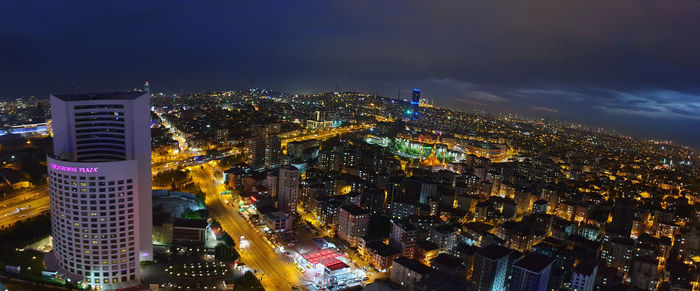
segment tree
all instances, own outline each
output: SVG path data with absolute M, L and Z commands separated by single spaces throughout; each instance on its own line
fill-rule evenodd
M 222 240 L 226 246 L 234 247 L 235 246 L 235 242 L 231 236 L 227 233 L 224 233 Z
M 188 219 L 202 219 L 202 217 L 199 212 L 193 210 L 189 208 L 182 213 L 182 217 Z
M 234 261 L 238 259 L 240 257 L 239 255 L 233 246 L 228 246 L 224 244 L 220 244 L 215 247 L 215 258 L 218 260 Z
M 263 286 L 255 276 L 254 274 L 250 272 L 246 272 L 242 277 L 238 279 L 234 282 L 235 286 L 234 285 L 234 290 L 264 290 Z

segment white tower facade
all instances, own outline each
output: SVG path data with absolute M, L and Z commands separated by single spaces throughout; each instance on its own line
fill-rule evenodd
M 149 261 L 153 259 L 152 242 L 151 184 L 150 94 L 141 92 L 58 95 L 50 95 L 54 137 L 54 153 L 47 157 L 51 207 L 54 254 L 62 272 L 73 279 L 82 280 L 91 285 L 110 289 L 139 284 L 140 261 Z

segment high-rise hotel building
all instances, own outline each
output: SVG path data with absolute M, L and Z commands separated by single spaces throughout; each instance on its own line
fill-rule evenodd
M 141 92 L 109 93 L 58 95 L 50 96 L 54 139 L 54 153 L 47 156 L 51 208 L 54 255 L 62 273 L 91 285 L 109 289 L 138 283 L 140 261 L 152 261 L 151 169 L 150 116 L 150 94 Z

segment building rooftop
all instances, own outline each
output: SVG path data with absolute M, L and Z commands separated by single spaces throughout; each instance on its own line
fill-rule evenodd
M 577 264 L 573 271 L 575 273 L 581 274 L 589 276 L 593 274 L 594 271 L 597 266 L 597 264 L 588 262 L 579 262 L 581 263 Z
M 241 167 L 236 167 L 234 166 L 225 171 L 225 173 L 232 174 L 241 175 L 246 173 L 246 170 Z
M 280 220 L 287 219 L 289 218 L 288 214 L 285 213 L 280 211 L 273 211 L 265 213 L 265 215 L 273 220 Z
M 413 259 L 409 259 L 405 257 L 401 257 L 394 260 L 394 265 L 398 264 L 407 268 L 416 273 L 423 274 L 427 274 L 431 272 L 432 270 L 431 268 L 423 264 L 418 261 Z
M 327 266 L 325 267 L 327 268 L 331 271 L 334 271 L 350 267 L 348 265 L 341 261 L 338 261 L 334 263 Z
M 434 227 L 434 231 L 438 232 L 442 234 L 448 234 L 456 232 L 456 230 L 453 226 L 449 225 L 442 225 Z
M 426 240 L 422 240 L 422 241 L 417 242 L 417 246 L 422 249 L 426 251 L 436 250 L 440 247 L 436 244 L 432 242 Z
M 354 216 L 369 214 L 369 212 L 353 204 L 349 205 L 344 205 L 340 208 L 342 209 Z
M 431 260 L 431 265 L 439 264 L 440 265 L 445 266 L 449 268 L 455 269 L 456 268 L 464 267 L 463 263 L 465 262 L 460 258 L 449 254 L 443 253 L 442 253 L 438 255 L 438 256 Z
M 64 101 L 78 101 L 101 100 L 133 100 L 138 98 L 149 93 L 139 92 L 104 92 L 100 93 L 86 93 L 70 94 L 52 95 L 52 96 Z
M 174 227 L 178 227 L 197 228 L 203 229 L 207 227 L 208 225 L 207 221 L 202 219 L 186 219 L 176 218 L 173 225 Z
M 479 249 L 480 248 L 474 245 L 472 245 L 460 244 L 455 247 L 454 247 L 452 251 L 456 254 L 463 257 L 464 256 L 473 256 Z
M 548 256 L 536 253 L 530 253 L 515 263 L 514 266 L 530 271 L 534 273 L 539 273 L 554 262 L 554 259 Z
M 396 220 L 392 222 L 402 229 L 407 232 L 416 231 L 418 230 L 418 228 L 407 220 Z
M 479 222 L 469 222 L 471 223 L 467 223 L 464 227 L 470 230 L 479 234 L 483 235 L 487 233 L 494 228 L 494 226 L 487 223 Z
M 634 258 L 633 261 L 637 261 L 646 263 L 651 264 L 658 265 L 658 261 L 656 258 L 649 256 L 639 256 L 641 257 Z
M 479 255 L 492 260 L 496 260 L 504 257 L 507 256 L 513 252 L 513 250 L 496 244 L 491 244 L 491 245 L 484 247 L 475 252 Z
M 370 250 L 371 250 L 377 254 L 382 257 L 386 257 L 394 255 L 399 254 L 402 252 L 390 246 L 385 244 L 378 240 L 375 240 L 370 242 L 366 244 L 366 248 Z

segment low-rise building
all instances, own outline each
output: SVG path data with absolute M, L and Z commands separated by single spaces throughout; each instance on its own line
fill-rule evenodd
M 390 277 L 391 281 L 401 286 L 401 290 L 414 290 L 414 285 L 426 276 L 432 272 L 432 269 L 416 260 L 405 258 L 407 257 L 401 257 L 394 260 Z
M 263 213 L 262 217 L 264 223 L 271 231 L 276 232 L 280 232 L 291 231 L 293 226 L 292 225 L 293 220 L 290 215 L 280 211 L 270 211 L 272 212 Z
M 172 242 L 191 243 L 205 243 L 205 232 L 208 225 L 207 221 L 202 219 L 185 219 L 175 218 L 172 228 Z
M 394 260 L 401 256 L 401 251 L 396 249 L 389 245 L 387 245 L 380 241 L 372 241 L 365 244 L 363 251 L 369 259 L 369 263 L 377 269 L 381 271 L 387 270 L 391 267 Z
M 656 290 L 660 275 L 658 264 L 658 260 L 649 256 L 642 256 L 632 260 L 630 272 L 631 284 L 632 287 L 638 290 L 647 290 L 651 291 Z
M 466 280 L 466 276 L 467 268 L 465 261 L 459 257 L 445 253 L 441 253 L 436 257 L 431 260 L 431 267 L 436 270 L 455 277 L 461 279 Z
M 432 228 L 430 236 L 430 240 L 439 246 L 441 250 L 450 250 L 456 246 L 457 238 L 457 233 L 455 228 L 449 225 L 442 225 Z
M 575 267 L 572 272 L 571 279 L 570 290 L 575 291 L 593 291 L 595 286 L 595 281 L 598 269 L 598 265 L 594 263 L 580 262 Z

